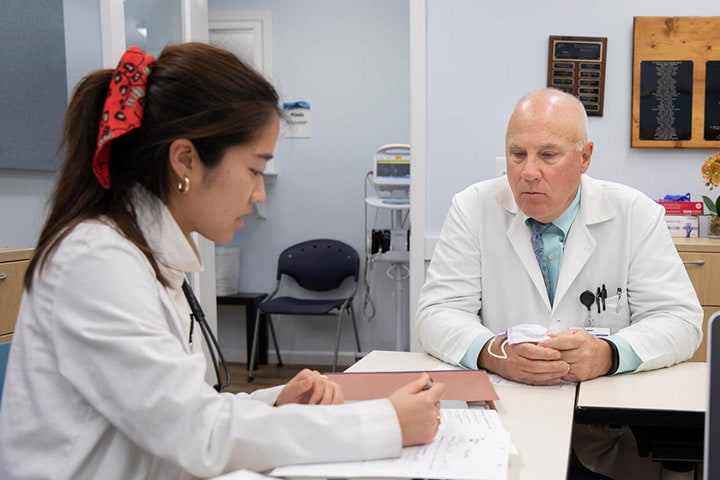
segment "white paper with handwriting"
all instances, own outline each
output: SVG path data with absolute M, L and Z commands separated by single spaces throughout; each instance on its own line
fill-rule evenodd
M 269 475 L 280 477 L 313 477 L 336 478 L 366 477 L 403 478 L 423 478 L 465 480 L 501 480 L 507 477 L 510 442 L 509 434 L 505 431 L 495 410 L 476 408 L 469 409 L 441 409 L 442 422 L 435 438 L 427 445 L 403 448 L 400 457 L 391 459 L 300 465 L 275 468 Z

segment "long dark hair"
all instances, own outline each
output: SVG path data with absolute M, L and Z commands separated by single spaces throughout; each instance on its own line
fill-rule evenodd
M 76 225 L 85 220 L 105 216 L 115 223 L 122 233 L 146 255 L 160 281 L 166 284 L 153 254 L 137 223 L 130 199 L 132 185 L 137 182 L 164 201 L 169 198 L 171 185 L 168 161 L 168 148 L 175 139 L 185 138 L 192 141 L 203 163 L 210 168 L 218 164 L 227 148 L 252 142 L 274 115 L 280 115 L 277 92 L 269 82 L 231 53 L 220 48 L 200 43 L 187 43 L 166 47 L 156 60 L 148 79 L 142 126 L 114 140 L 110 149 L 110 189 L 104 190 L 93 175 L 92 165 L 100 119 L 113 70 L 99 70 L 88 75 L 77 86 L 67 111 L 61 144 L 65 153 L 65 161 L 50 201 L 50 211 L 25 277 L 25 288 L 31 289 L 34 276 L 60 242 Z

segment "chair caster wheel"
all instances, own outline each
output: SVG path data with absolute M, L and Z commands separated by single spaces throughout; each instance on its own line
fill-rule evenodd
M 278 362 L 277 365 L 277 367 L 281 367 L 284 366 L 283 362 Z
M 254 381 L 255 377 L 253 376 L 248 376 L 248 380 L 247 378 L 248 383 L 250 383 Z

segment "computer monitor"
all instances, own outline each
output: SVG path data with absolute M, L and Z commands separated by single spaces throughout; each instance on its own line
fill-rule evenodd
M 708 321 L 708 336 L 707 340 L 708 350 L 707 358 L 708 366 L 708 399 L 705 417 L 704 446 L 704 459 L 703 476 L 704 480 L 719 479 L 720 475 L 720 319 L 720 312 L 715 312 Z
M 373 178 L 374 185 L 381 191 L 391 191 L 396 190 L 409 189 L 410 181 L 410 145 L 404 144 L 390 144 L 382 146 L 378 149 L 374 157 Z

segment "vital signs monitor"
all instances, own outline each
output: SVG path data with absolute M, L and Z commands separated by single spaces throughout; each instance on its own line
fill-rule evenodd
M 376 188 L 380 191 L 409 190 L 410 180 L 410 145 L 406 144 L 387 144 L 379 148 L 376 152 L 374 157 L 373 182 Z

